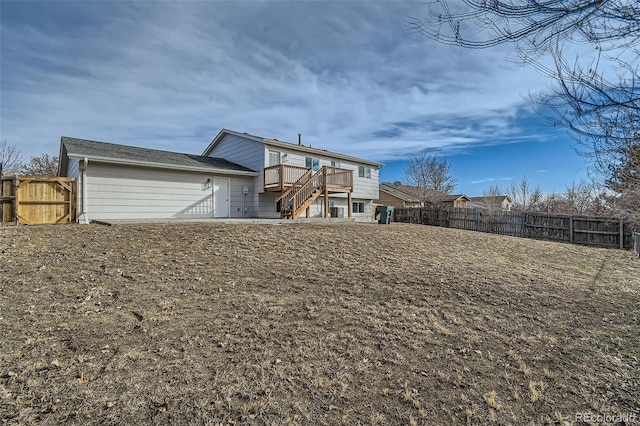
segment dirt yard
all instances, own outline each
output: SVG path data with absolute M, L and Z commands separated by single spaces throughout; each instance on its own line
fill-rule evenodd
M 630 252 L 590 248 L 417 225 L 321 224 L 293 225 L 236 225 L 194 224 L 155 226 L 68 226 L 0 227 L 0 416 L 2 423 L 37 424 L 364 424 L 581 424 L 582 419 L 627 420 L 627 424 L 640 423 L 640 263 Z

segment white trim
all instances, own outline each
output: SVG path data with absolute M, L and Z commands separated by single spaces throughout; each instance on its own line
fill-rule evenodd
M 226 169 L 184 166 L 161 163 L 155 163 L 143 161 L 94 156 L 86 157 L 79 154 L 72 153 L 68 153 L 67 158 L 76 158 L 80 159 L 87 158 L 92 161 L 113 164 L 131 165 L 138 166 L 151 167 L 167 169 L 191 171 L 207 173 L 212 174 L 212 173 L 233 175 L 258 176 L 259 173 L 251 171 L 232 170 Z
M 370 165 L 380 168 L 384 165 L 383 164 L 369 160 L 321 149 L 302 146 L 296 144 L 268 139 L 263 139 L 264 145 L 280 147 L 296 151 L 334 158 L 356 163 L 360 163 Z

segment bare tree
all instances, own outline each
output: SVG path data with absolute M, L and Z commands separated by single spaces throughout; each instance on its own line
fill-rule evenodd
M 451 167 L 446 158 L 440 159 L 423 151 L 419 153 L 411 155 L 405 169 L 405 180 L 408 184 L 416 187 L 419 189 L 422 202 L 426 202 L 431 201 L 439 195 L 451 193 L 455 187 L 455 179 L 450 175 Z
M 31 157 L 30 161 L 20 169 L 20 173 L 29 176 L 56 176 L 58 172 L 58 166 L 59 160 L 57 156 L 51 156 L 45 153 L 39 156 L 35 156 Z
M 551 213 L 558 213 L 576 215 L 583 215 L 596 216 L 611 215 L 616 213 L 611 202 L 611 196 L 601 184 L 595 181 L 590 181 L 582 180 L 579 182 L 575 182 L 568 186 L 564 192 L 546 195 L 539 205 L 539 210 Z
M 0 141 L 0 164 L 2 164 L 2 173 L 7 174 L 13 174 L 18 173 L 22 165 L 22 155 L 18 149 L 15 146 L 8 144 L 7 140 Z
M 486 197 L 496 197 L 501 196 L 506 192 L 497 184 L 492 185 L 483 191 L 483 196 Z
M 469 48 L 486 48 L 506 43 L 517 43 L 521 47 L 528 48 L 530 53 L 536 54 L 542 49 L 548 49 L 560 41 L 572 43 L 585 42 L 613 47 L 627 46 L 637 41 L 640 36 L 640 4 L 632 0 L 461 0 L 466 9 L 452 12 L 449 5 L 450 0 L 437 0 L 429 3 L 429 16 L 425 19 L 410 18 L 407 22 L 410 28 L 428 37 L 444 43 Z
M 591 158 L 596 170 L 611 178 L 611 167 L 625 162 L 632 146 L 639 140 L 640 116 L 640 1 L 629 0 L 462 0 L 465 10 L 452 11 L 449 0 L 437 0 L 429 5 L 429 16 L 425 19 L 409 19 L 408 24 L 411 29 L 442 43 L 477 49 L 512 42 L 515 54 L 510 58 L 522 64 L 532 65 L 555 82 L 547 92 L 533 95 L 531 99 L 548 111 L 554 124 L 568 127 L 578 143 L 579 152 Z M 552 66 L 543 66 L 543 58 L 552 58 Z M 576 48 L 581 48 L 582 56 L 576 54 Z
M 622 161 L 610 166 L 611 176 L 606 182 L 607 187 L 616 192 L 616 196 L 612 197 L 615 206 L 623 212 L 633 221 L 635 226 L 640 228 L 640 141 L 639 143 L 623 149 L 625 150 Z
M 543 199 L 543 194 L 538 185 L 534 187 L 532 183 L 524 176 L 520 183 L 512 182 L 509 189 L 509 195 L 511 198 L 515 209 L 526 211 L 535 211 L 539 209 Z

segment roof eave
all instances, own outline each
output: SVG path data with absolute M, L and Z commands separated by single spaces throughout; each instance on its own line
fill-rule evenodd
M 176 170 L 191 171 L 207 173 L 213 173 L 248 176 L 258 176 L 258 172 L 252 171 L 234 170 L 211 167 L 201 167 L 183 166 L 172 164 L 161 163 L 122 159 L 96 156 L 85 155 L 77 153 L 69 153 L 66 155 L 70 158 L 86 158 L 91 161 L 104 163 L 130 165 L 146 167 L 152 167 Z
M 421 202 L 417 199 L 413 199 L 408 197 L 403 197 L 404 193 L 400 193 L 400 194 L 392 192 L 387 189 L 381 187 L 380 186 L 379 191 L 384 192 L 388 194 L 405 202 Z
M 203 152 L 201 155 L 204 156 L 208 156 L 212 152 L 214 148 L 223 138 L 225 134 L 228 134 L 245 138 L 262 143 L 264 142 L 262 138 L 246 133 L 243 133 L 223 128 L 219 132 L 216 136 Z
M 297 145 L 292 143 L 269 139 L 263 139 L 263 142 L 267 145 L 276 146 L 286 148 L 291 150 L 322 155 L 329 157 L 333 157 L 353 162 L 371 165 L 380 168 L 385 164 L 348 155 L 320 149 Z
M 66 155 L 66 148 L 62 142 L 62 137 L 59 152 L 58 172 L 58 176 L 63 177 L 63 169 L 64 171 L 64 176 L 66 176 L 66 170 L 68 166 L 68 155 Z

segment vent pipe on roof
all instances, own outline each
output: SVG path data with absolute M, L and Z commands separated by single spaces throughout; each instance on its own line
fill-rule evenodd
M 301 144 L 301 140 L 302 134 L 300 133 L 298 133 L 298 144 L 299 146 L 303 145 Z

